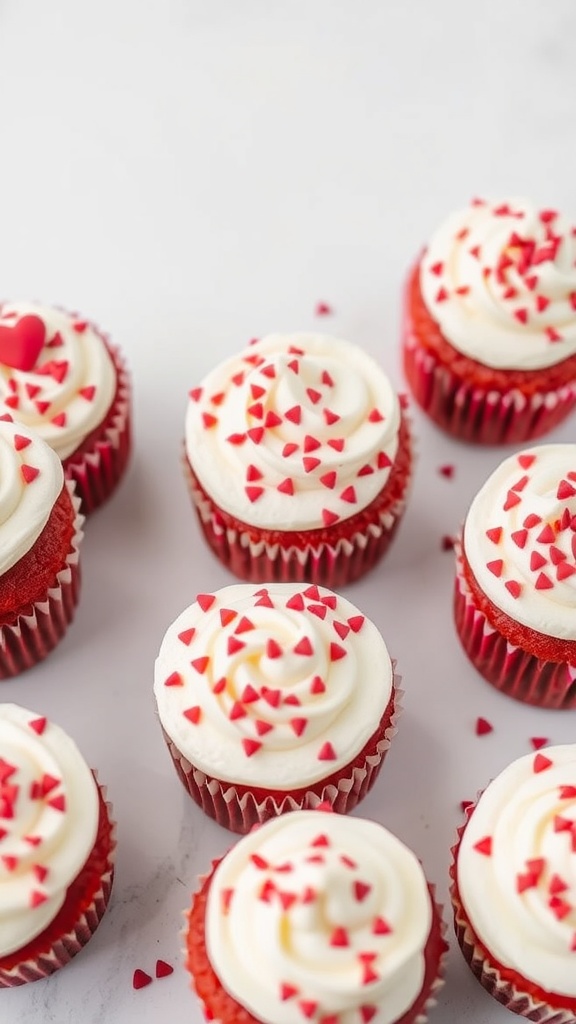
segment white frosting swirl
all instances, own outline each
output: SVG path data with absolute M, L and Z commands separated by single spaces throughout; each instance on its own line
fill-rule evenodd
M 452 214 L 432 237 L 421 262 L 420 285 L 425 304 L 447 340 L 463 354 L 493 368 L 527 371 L 551 366 L 576 353 L 576 229 L 554 211 L 539 210 L 528 200 L 514 199 L 507 202 L 476 201 L 470 208 Z
M 282 790 L 291 790 L 312 784 L 351 762 L 374 733 L 392 694 L 393 672 L 386 646 L 377 628 L 349 602 L 326 589 L 313 586 L 271 583 L 265 588 L 242 584 L 226 587 L 211 595 L 200 595 L 197 602 L 184 611 L 167 630 L 156 662 L 154 687 L 161 724 L 182 754 L 197 768 L 221 780 Z
M 529 754 L 512 763 L 483 792 L 464 831 L 457 859 L 457 880 L 461 899 L 475 934 L 499 963 L 550 992 L 576 999 L 576 744 L 546 748 L 537 754 Z
M 317 334 L 269 335 L 214 369 L 191 394 L 186 420 L 186 452 L 201 485 L 222 509 L 241 520 L 257 526 L 287 530 L 320 528 L 349 517 L 367 506 L 384 487 L 397 451 L 401 408 L 388 379 L 378 365 L 358 347 L 339 339 Z
M 113 362 L 103 338 L 92 325 L 78 317 L 61 310 L 35 304 L 6 302 L 0 306 L 0 414 L 9 412 L 17 420 L 31 427 L 54 449 L 61 459 L 67 459 L 103 420 L 112 403 L 116 387 L 116 374 Z M 45 326 L 44 342 L 32 369 L 19 369 L 2 362 L 2 343 L 7 331 L 16 327 L 21 319 L 28 316 L 39 318 Z
M 5 956 L 21 948 L 42 932 L 55 917 L 64 903 L 67 889 L 85 863 L 95 843 L 99 815 L 98 792 L 93 776 L 74 743 L 61 728 L 28 710 L 13 704 L 0 704 L 0 956 Z
M 483 486 L 472 503 L 464 526 L 464 550 L 476 581 L 492 603 L 517 621 L 543 634 L 566 640 L 576 640 L 576 444 L 549 444 L 530 448 L 503 461 Z
M 55 453 L 37 436 L 20 424 L 1 420 L 0 425 L 0 574 L 4 573 L 15 564 L 28 552 L 40 535 L 47 522 L 53 507 L 62 489 L 64 480 L 62 465 Z
M 209 959 L 226 991 L 265 1024 L 287 1024 L 310 1017 L 317 1021 L 337 1014 L 339 1024 L 373 1020 L 375 1024 L 391 1024 L 400 1018 L 421 992 L 425 970 L 424 951 L 432 923 L 431 901 L 422 869 L 414 854 L 382 826 L 372 821 L 317 811 L 289 812 L 245 836 L 222 860 L 211 882 L 206 913 L 206 936 Z

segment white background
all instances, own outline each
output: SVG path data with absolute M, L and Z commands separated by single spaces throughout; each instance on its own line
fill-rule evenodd
M 92 942 L 72 964 L 47 981 L 0 993 L 0 1024 L 200 1023 L 200 1014 L 181 961 L 179 929 L 196 877 L 233 839 L 190 802 L 176 777 L 161 739 L 152 696 L 153 662 L 166 626 L 197 594 L 234 581 L 203 547 L 181 474 L 179 456 L 187 391 L 216 362 L 264 331 L 321 327 L 360 343 L 401 383 L 398 341 L 401 284 L 407 268 L 439 220 L 476 194 L 503 197 L 523 194 L 576 216 L 574 125 L 576 121 L 576 8 L 572 0 L 487 0 L 475 4 L 449 0 L 0 0 L 0 294 L 13 298 L 40 298 L 77 309 L 106 328 L 128 357 L 134 383 L 135 453 L 129 473 L 117 496 L 88 523 L 83 551 L 84 587 L 77 617 L 66 638 L 45 663 L 2 687 L 2 697 L 48 715 L 70 732 L 109 789 L 119 824 L 117 873 L 111 906 Z M 461 652 L 451 621 L 453 556 L 440 550 L 440 537 L 456 530 L 474 493 L 505 452 L 473 449 L 447 439 L 415 412 L 419 457 L 411 504 L 397 541 L 383 564 L 345 594 L 378 624 L 404 678 L 405 711 L 383 773 L 359 812 L 384 822 L 416 851 L 446 901 L 448 862 L 462 798 L 469 798 L 510 760 L 529 751 L 531 735 L 574 742 L 576 713 L 549 713 L 518 705 L 485 685 Z M 514 1018 L 486 995 L 468 971 L 451 936 L 447 982 L 431 1020 L 441 1024 L 504 1024 Z M 175 965 L 175 974 L 138 992 L 131 987 L 135 967 L 152 974 L 158 956 Z M 473 729 L 478 714 L 492 721 L 494 733 L 478 739 Z M 575 440 L 575 416 L 549 439 Z M 331 319 L 313 317 L 318 300 L 334 305 Z M 453 481 L 437 473 L 445 462 L 456 466 Z

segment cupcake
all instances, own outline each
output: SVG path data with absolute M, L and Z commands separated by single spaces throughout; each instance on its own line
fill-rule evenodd
M 469 208 L 454 214 L 439 228 L 410 275 L 406 290 L 403 341 L 404 370 L 415 399 L 432 419 L 452 436 L 467 441 L 490 444 L 527 442 L 551 430 L 566 417 L 576 404 L 576 229 L 553 210 L 539 210 L 525 199 L 496 203 L 475 199 Z
M 128 377 L 119 353 L 96 327 L 84 319 L 61 310 L 30 303 L 2 303 L 0 307 L 0 414 L 10 414 L 13 418 L 35 430 L 54 450 L 63 462 L 66 479 L 75 480 L 84 515 L 91 512 L 109 497 L 119 482 L 126 468 L 130 449 L 130 410 Z
M 214 867 L 192 900 L 186 935 L 186 962 L 206 1018 L 226 1024 L 240 1020 L 247 1024 L 289 1024 L 306 1019 L 327 1024 L 411 1024 L 424 1022 L 438 986 L 445 947 L 440 909 L 415 855 L 382 826 L 373 821 L 339 816 L 318 810 L 295 812 L 270 821 L 243 838 Z
M 467 963 L 488 992 L 511 1011 L 543 1024 L 576 1024 L 576 744 L 548 748 L 513 761 L 485 790 L 475 805 L 468 809 L 468 821 L 459 831 L 451 872 L 456 935 Z
M 160 722 L 178 775 L 192 798 L 218 823 L 237 832 L 246 832 L 254 825 L 287 810 L 312 807 L 327 799 L 338 813 L 351 810 L 373 785 L 393 735 L 399 703 L 398 682 L 385 644 L 376 626 L 348 601 L 326 589 L 274 583 L 261 589 L 242 583 L 199 596 L 167 629 L 155 667 L 155 692 Z
M 209 546 L 234 574 L 251 582 L 305 581 L 335 588 L 347 584 L 369 570 L 386 551 L 403 514 L 411 472 L 411 442 L 406 417 L 387 377 L 373 360 L 358 347 L 339 339 L 317 334 L 275 335 L 258 340 L 211 372 L 190 394 L 185 429 L 185 468 L 202 529 Z
M 52 449 L 38 436 L 22 425 L 3 419 L 0 423 L 0 680 L 15 675 L 43 659 L 61 639 L 73 617 L 79 596 L 79 549 L 83 519 L 79 513 L 74 482 L 65 481 L 61 462 Z
M 70 961 L 90 939 L 104 914 L 111 891 L 115 843 L 114 830 L 104 790 L 96 781 L 73 741 L 62 729 L 44 717 L 13 704 L 0 704 L 0 987 L 12 987 L 46 977 Z
M 576 444 L 548 444 L 527 449 L 505 460 L 493 473 L 473 501 L 466 518 L 461 542 L 456 545 L 457 570 L 454 601 L 456 628 L 467 655 L 484 678 L 502 692 L 530 704 L 557 709 L 576 708 Z

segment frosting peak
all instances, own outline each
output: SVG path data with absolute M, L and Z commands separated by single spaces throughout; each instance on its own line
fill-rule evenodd
M 95 842 L 98 822 L 98 793 L 93 776 L 72 740 L 58 727 L 43 717 L 13 704 L 0 704 L 0 957 L 20 949 L 46 928 L 63 905 L 67 889 L 83 866 Z
M 376 363 L 358 347 L 339 339 L 317 334 L 275 335 L 264 337 L 213 370 L 190 395 L 186 421 L 186 452 L 200 483 L 221 508 L 241 520 L 257 526 L 289 530 L 321 528 L 351 516 L 367 506 L 384 487 L 397 450 L 401 408 L 388 379 Z
M 576 640 L 576 444 L 547 444 L 527 449 L 503 461 L 480 490 L 470 507 L 464 529 L 464 551 L 475 578 L 484 592 L 494 604 L 516 620 L 540 633 L 566 640 Z
M 53 507 L 63 487 L 64 476 L 61 462 L 55 453 L 36 435 L 20 424 L 2 420 L 0 424 L 0 574 L 4 573 L 19 561 L 31 548 L 40 535 L 48 520 Z
M 181 752 L 196 767 L 220 780 L 258 786 L 264 778 L 269 789 L 292 790 L 312 784 L 351 762 L 370 739 L 390 701 L 393 683 L 392 665 L 384 642 L 376 626 L 348 601 L 324 588 L 272 583 L 262 588 L 241 584 L 198 596 L 197 602 L 183 612 L 167 631 L 155 666 L 155 692 L 162 726 Z
M 292 812 L 270 821 L 241 840 L 220 862 L 210 886 L 205 930 L 210 961 L 226 990 L 266 1024 L 291 1024 L 295 1019 L 334 1020 L 341 1024 L 359 1024 L 374 1019 L 377 1024 L 391 1024 L 402 1016 L 420 992 L 424 977 L 424 950 L 432 922 L 431 902 L 423 872 L 415 856 L 382 826 L 370 821 L 318 811 Z
M 483 792 L 464 830 L 458 855 L 458 884 L 460 895 L 475 933 L 498 962 L 515 970 L 548 992 L 576 998 L 576 744 L 545 748 L 536 754 L 528 754 L 509 765 Z
M 421 263 L 420 284 L 425 303 L 447 340 L 463 354 L 493 368 L 530 370 L 548 367 L 576 354 L 576 228 L 554 210 L 537 208 L 524 198 L 502 202 L 474 201 L 469 208 L 451 215 L 432 237 Z
M 3 302 L 0 306 L 0 413 L 10 413 L 14 418 L 35 430 L 56 452 L 61 459 L 66 459 L 103 420 L 114 398 L 116 383 L 114 366 L 103 338 L 90 323 L 64 311 L 32 303 Z

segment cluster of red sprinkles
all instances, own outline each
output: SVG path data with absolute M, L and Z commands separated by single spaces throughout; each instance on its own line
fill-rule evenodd
M 190 664 L 196 673 L 206 678 L 213 694 L 229 702 L 226 714 L 230 721 L 248 720 L 253 727 L 255 736 L 242 736 L 241 744 L 246 756 L 252 757 L 265 746 L 265 736 L 277 728 L 288 726 L 297 737 L 304 736 L 308 723 L 308 717 L 299 697 L 276 686 L 246 684 L 241 693 L 232 693 L 232 682 L 225 676 L 213 679 L 211 656 L 203 654 L 190 660 Z M 274 601 L 266 587 L 253 591 L 254 607 L 283 608 L 305 613 L 323 620 L 328 616 L 335 634 L 328 647 L 329 660 L 332 664 L 347 657 L 347 651 L 341 642 L 351 633 L 359 633 L 366 619 L 361 613 L 344 619 L 336 617 L 338 603 L 336 595 L 329 593 L 322 594 L 316 585 L 310 585 L 299 591 L 294 591 L 289 598 Z M 224 607 L 218 611 L 222 631 L 227 631 L 227 654 L 232 658 L 246 647 L 246 634 L 257 628 L 249 616 Z M 289 653 L 298 655 L 303 661 L 303 673 L 306 677 L 306 660 L 315 654 L 312 638 L 302 635 L 289 650 L 282 647 L 271 634 L 263 643 L 261 657 L 276 661 Z M 327 690 L 327 681 L 311 671 L 308 683 L 309 696 L 312 701 Z M 319 745 L 316 756 L 319 761 L 337 760 L 338 754 L 328 740 Z M 183 715 L 194 727 L 202 723 L 202 706 L 197 704 L 184 709 Z M 198 594 L 196 601 L 203 613 L 210 612 L 217 600 L 215 594 Z M 180 632 L 177 637 L 184 646 L 189 647 L 197 634 L 194 626 Z M 163 681 L 166 687 L 177 687 L 185 685 L 181 672 L 174 671 Z M 294 712 L 286 722 L 278 723 L 270 710 L 287 707 Z
M 20 860 L 18 856 L 2 852 L 2 843 L 13 835 L 13 826 L 18 824 L 18 801 L 24 795 L 19 777 L 19 766 L 12 764 L 0 756 L 0 864 L 8 873 L 17 871 L 20 865 Z M 43 772 L 38 778 L 33 780 L 27 793 L 28 799 L 41 803 L 43 809 L 48 807 L 60 814 L 66 813 L 66 800 L 62 788 L 62 780 Z M 44 903 L 48 898 L 44 885 L 50 870 L 39 861 L 31 865 L 31 873 L 32 877 L 28 901 L 30 908 L 34 909 Z M 45 716 L 29 720 L 28 725 L 38 736 L 46 730 L 47 722 Z M 30 833 L 20 838 L 34 851 L 42 845 L 43 840 L 41 836 Z
M 258 853 L 251 853 L 250 858 L 252 867 L 263 876 L 258 888 L 258 899 L 280 911 L 287 919 L 292 908 L 313 903 L 321 899 L 322 892 L 309 884 L 299 889 L 294 885 L 294 864 L 290 861 L 273 864 Z M 359 876 L 357 862 L 347 854 L 334 850 L 329 836 L 320 831 L 308 844 L 309 853 L 303 856 L 304 863 L 318 865 L 320 870 L 326 865 L 330 871 L 336 862 L 344 872 L 351 872 L 348 890 L 351 901 L 361 904 L 368 900 L 374 888 L 369 881 Z M 370 912 L 368 919 L 362 921 L 361 927 L 374 938 L 354 954 L 357 965 L 360 987 L 367 987 L 379 981 L 378 962 L 385 952 L 385 938 L 393 933 L 393 928 L 382 915 Z M 292 1001 L 303 1019 L 315 1019 L 321 1024 L 339 1024 L 339 1014 L 324 1015 L 320 1003 L 307 997 L 306 993 L 287 978 L 280 981 L 278 995 L 281 1002 Z M 348 950 L 353 944 L 353 936 L 345 926 L 335 924 L 328 929 L 327 944 L 333 949 Z M 366 1024 L 376 1015 L 379 1006 L 366 1002 L 358 1007 L 359 1020 Z M 234 896 L 234 888 L 221 889 L 221 907 L 224 915 L 229 914 Z
M 60 384 L 64 382 L 69 375 L 70 365 L 66 359 L 51 358 L 39 364 L 37 359 L 43 349 L 57 350 L 64 344 L 61 334 L 57 330 L 47 342 L 45 338 L 39 346 L 35 343 L 37 339 L 23 336 L 17 349 L 9 335 L 16 332 L 24 321 L 35 321 L 41 324 L 42 332 L 40 336 L 44 337 L 46 329 L 44 322 L 38 317 L 31 315 L 18 319 L 19 314 L 14 310 L 2 314 L 2 323 L 0 327 L 0 363 L 18 371 L 32 372 L 34 380 L 24 380 L 14 375 L 6 376 L 5 383 L 9 392 L 2 397 L 3 405 L 16 412 L 25 404 L 31 402 L 38 414 L 44 417 L 56 427 L 64 428 L 67 424 L 67 415 L 65 411 L 58 411 L 50 415 L 52 402 L 43 395 L 45 387 L 38 378 L 46 377 Z M 92 402 L 96 391 L 95 385 L 88 385 L 78 389 L 77 394 L 88 402 Z M 88 327 L 88 322 L 76 319 L 71 322 L 72 329 L 78 334 L 84 333 Z
M 485 262 L 481 245 L 469 245 L 470 229 L 463 227 L 455 236 L 457 242 L 469 246 L 468 254 L 479 263 L 483 277 L 499 295 L 499 299 L 509 308 L 511 316 L 521 325 L 543 331 L 551 343 L 562 341 L 564 337 L 554 324 L 545 322 L 543 317 L 552 301 L 544 292 L 544 284 L 541 280 L 541 274 L 548 264 L 555 262 L 559 249 L 564 239 L 554 228 L 559 216 L 556 210 L 545 209 L 538 212 L 543 237 L 539 238 L 522 231 L 521 221 L 526 217 L 523 211 L 513 209 L 507 202 L 490 208 L 491 215 L 497 219 L 508 218 L 512 221 L 510 233 L 496 263 L 491 265 Z M 470 286 L 466 284 L 459 285 L 451 292 L 444 277 L 445 264 L 438 260 L 428 268 L 430 274 L 438 280 L 438 289 L 435 295 L 436 302 L 442 303 L 453 297 L 464 298 L 470 293 Z M 576 307 L 576 291 L 567 291 L 562 300 L 565 305 L 565 319 L 572 321 Z M 489 207 L 484 200 L 474 199 L 471 205 Z M 572 228 L 571 235 L 576 237 L 576 228 Z M 522 289 L 517 286 L 518 277 L 522 283 Z
M 323 456 L 345 451 L 346 440 L 338 426 L 341 416 L 331 408 L 335 383 L 327 369 L 319 370 L 315 387 L 309 386 L 305 389 L 308 402 L 307 408 L 298 403 L 280 411 L 274 408 L 273 392 L 277 375 L 276 366 L 262 355 L 250 353 L 242 358 L 248 366 L 231 377 L 231 384 L 236 387 L 244 386 L 248 373 L 252 379 L 249 384 L 250 403 L 245 410 L 248 425 L 246 430 L 227 435 L 226 441 L 232 446 L 253 445 L 255 450 L 254 461 L 247 466 L 244 490 L 251 504 L 257 502 L 267 490 L 275 490 L 290 497 L 298 494 L 301 471 L 307 476 L 314 473 L 315 477 L 327 492 L 334 491 L 339 500 L 353 507 L 358 501 L 355 485 L 349 484 L 339 491 L 339 473 L 332 468 L 323 472 Z M 286 462 L 286 476 L 279 481 L 267 479 L 267 466 L 258 458 L 258 446 L 269 441 L 271 436 L 278 445 L 282 444 L 281 455 Z M 226 398 L 224 390 L 208 396 L 203 387 L 195 387 L 189 393 L 190 400 L 197 403 L 203 401 L 209 409 L 201 414 L 204 430 L 211 430 L 218 425 L 218 408 Z M 300 426 L 303 415 L 310 409 L 324 421 L 321 439 L 311 434 L 306 434 L 297 441 L 283 441 L 281 429 L 285 423 Z M 392 467 L 392 461 L 384 450 L 380 450 L 373 460 L 362 466 L 355 474 L 358 479 Z M 300 361 L 307 353 L 297 345 L 290 345 L 286 351 L 292 358 L 287 361 L 287 369 L 295 375 L 300 374 Z M 324 526 L 331 526 L 342 517 L 328 505 L 320 510 Z M 368 411 L 365 418 L 368 423 L 378 424 L 384 421 L 385 415 L 375 406 Z
M 152 976 L 142 969 L 138 968 L 133 973 L 132 985 L 135 990 L 139 990 L 149 985 L 153 980 Z M 174 972 L 174 968 L 168 963 L 161 959 L 157 959 L 155 969 L 155 974 L 156 980 L 170 976 Z
M 546 905 L 557 920 L 561 921 L 569 915 L 576 913 L 576 905 L 567 899 L 566 894 L 571 886 L 556 873 L 550 870 L 545 857 L 527 858 L 523 870 L 516 874 L 516 891 L 520 894 L 536 888 L 544 889 L 546 893 Z M 565 834 L 572 853 L 576 855 L 576 819 L 567 817 L 564 813 L 555 814 L 552 820 L 552 828 L 555 833 Z M 539 752 L 533 758 L 532 769 L 535 774 L 545 772 L 553 766 L 553 761 L 544 754 Z M 491 858 L 493 851 L 493 836 L 487 835 L 476 842 L 473 848 L 481 855 Z M 559 785 L 558 790 L 559 802 L 576 800 L 576 785 Z M 570 950 L 576 953 L 576 929 L 571 938 Z
M 548 590 L 576 575 L 576 468 L 559 481 L 556 493 L 559 509 L 553 521 L 545 521 L 539 514 L 529 513 L 522 521 L 521 527 L 510 534 L 513 542 L 518 549 L 531 548 L 529 569 L 532 574 L 531 582 L 535 590 Z M 517 458 L 521 474 L 518 479 L 508 490 L 501 510 L 506 512 L 522 503 L 524 490 L 531 479 L 527 472 L 537 460 L 537 454 L 521 453 Z M 519 599 L 526 583 L 509 576 L 504 559 L 497 557 L 486 562 L 486 568 L 496 577 L 503 580 L 506 589 L 514 599 Z M 501 524 L 486 529 L 486 535 L 496 549 L 501 543 L 505 528 Z M 558 545 L 564 537 L 566 541 L 562 548 Z

